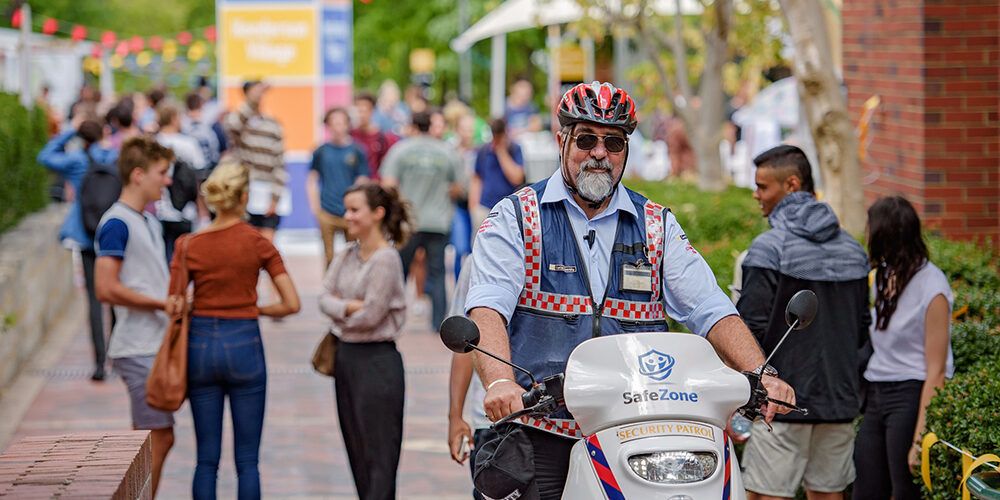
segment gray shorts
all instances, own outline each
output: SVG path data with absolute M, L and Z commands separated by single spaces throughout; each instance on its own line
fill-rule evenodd
M 154 360 L 155 356 L 117 358 L 112 360 L 113 369 L 122 379 L 126 385 L 129 395 L 133 428 L 140 430 L 153 430 L 169 428 L 175 424 L 172 412 L 166 412 L 152 408 L 146 402 L 146 382 Z
M 853 423 L 807 424 L 772 422 L 773 432 L 769 432 L 761 420 L 753 424 L 752 434 L 743 453 L 743 464 L 745 468 L 742 478 L 746 490 L 765 495 L 793 498 L 800 484 L 806 489 L 817 492 L 833 493 L 843 491 L 855 478 L 853 458 L 855 432 Z

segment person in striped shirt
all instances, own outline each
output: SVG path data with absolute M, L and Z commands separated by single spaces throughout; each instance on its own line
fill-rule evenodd
M 227 137 L 231 145 L 230 154 L 250 169 L 250 199 L 248 203 L 249 223 L 259 229 L 267 239 L 273 241 L 274 232 L 280 221 L 278 212 L 279 202 L 284 194 L 288 177 L 284 160 L 283 130 L 281 124 L 275 119 L 262 113 L 260 109 L 261 102 L 270 87 L 267 83 L 257 80 L 251 80 L 244 83 L 243 88 L 245 101 L 239 105 L 235 111 L 226 116 L 224 125 Z

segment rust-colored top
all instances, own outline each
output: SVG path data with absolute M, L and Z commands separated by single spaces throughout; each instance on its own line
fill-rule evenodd
M 282 258 L 275 247 L 255 229 L 244 221 L 225 228 L 205 231 L 183 236 L 177 240 L 171 268 L 170 294 L 176 294 L 187 286 L 181 282 L 180 270 L 184 241 L 189 239 L 187 251 L 187 262 L 190 279 L 194 283 L 193 316 L 201 316 L 240 319 L 258 318 L 257 298 L 257 286 L 260 269 L 265 270 L 273 278 L 286 273 Z

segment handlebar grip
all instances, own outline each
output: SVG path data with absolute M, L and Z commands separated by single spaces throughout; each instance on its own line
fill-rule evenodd
M 534 387 L 521 395 L 522 403 L 524 408 L 530 408 L 536 405 L 540 400 L 542 396 L 542 391 L 538 387 Z

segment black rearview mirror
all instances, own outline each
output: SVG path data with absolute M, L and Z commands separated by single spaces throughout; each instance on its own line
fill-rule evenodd
M 471 351 L 473 346 L 478 345 L 480 338 L 480 333 L 476 324 L 464 316 L 457 315 L 446 318 L 440 326 L 440 337 L 445 346 L 455 353 L 467 353 Z
M 794 295 L 789 301 L 786 307 L 785 317 L 787 325 L 791 326 L 797 320 L 796 330 L 800 330 L 809 326 L 816 316 L 818 304 L 817 296 L 810 290 L 801 290 Z

